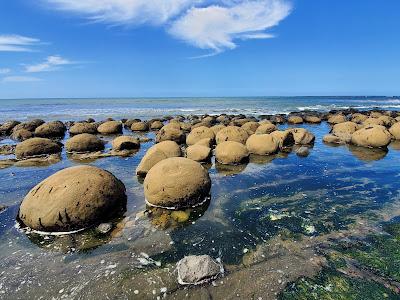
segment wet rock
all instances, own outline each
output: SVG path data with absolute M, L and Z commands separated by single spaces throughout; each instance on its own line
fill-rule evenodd
M 363 123 L 367 118 L 368 120 L 368 116 L 365 115 L 360 113 L 354 113 L 353 115 L 352 113 L 351 120 L 353 122 L 359 124 Z
M 107 171 L 91 166 L 78 166 L 61 170 L 46 179 L 33 188 L 22 201 L 19 212 L 19 219 L 27 226 L 33 229 L 44 231 L 67 231 L 81 229 L 103 221 L 121 211 L 121 208 L 126 205 L 126 197 L 124 184 Z
M 108 121 L 99 125 L 97 129 L 99 133 L 104 134 L 117 134 L 122 133 L 122 123 L 121 123 L 117 121 Z
M 382 124 L 386 127 L 391 127 L 396 121 L 395 119 L 389 116 L 385 115 L 382 116 L 378 118 L 378 119 L 384 123 Z
M 39 126 L 35 129 L 35 136 L 40 137 L 48 138 L 53 137 L 60 137 L 64 136 L 66 129 L 65 125 L 60 121 L 55 121 L 51 122 L 45 123 Z
M 98 125 L 95 123 L 81 122 L 77 122 L 79 123 L 75 123 L 72 127 L 71 125 L 70 130 L 69 128 L 70 135 L 75 135 L 84 133 L 91 134 L 95 134 L 98 132 L 97 129 Z
M 369 118 L 362 122 L 362 124 L 363 126 L 378 125 L 384 126 L 385 125 L 384 121 L 381 120 L 377 118 Z
M 0 155 L 10 155 L 14 154 L 16 145 L 1 145 L 0 148 Z
M 24 141 L 33 137 L 34 137 L 34 134 L 32 132 L 22 128 L 23 129 L 16 130 L 12 132 L 11 137 L 14 140 L 20 141 Z
M 19 122 L 14 120 L 10 120 L 0 125 L 0 135 L 9 135 L 14 127 L 21 123 Z
M 110 232 L 113 226 L 112 227 L 112 223 L 103 223 L 99 224 L 96 228 L 97 231 L 102 234 L 106 234 Z
M 286 117 L 283 115 L 275 115 L 270 118 L 270 121 L 274 124 L 282 124 L 286 122 Z
M 192 129 L 192 125 L 189 123 L 187 123 L 181 122 L 180 125 L 181 130 L 186 133 L 186 132 L 190 132 Z
M 293 116 L 289 116 L 288 119 L 288 123 L 291 124 L 302 124 L 303 122 L 303 118 L 299 116 L 291 115 Z
M 219 124 L 215 125 L 209 128 L 214 132 L 215 135 L 217 135 L 218 132 L 222 129 L 226 127 L 226 126 L 222 124 Z
M 32 138 L 27 140 L 20 143 L 16 146 L 15 153 L 17 159 L 23 159 L 36 156 L 59 153 L 62 149 L 59 143 L 57 143 L 49 139 L 43 138 Z
M 185 135 L 180 126 L 179 123 L 174 123 L 172 122 L 162 127 L 159 131 L 156 136 L 156 142 L 159 143 L 163 141 L 173 141 L 179 144 L 180 144 L 184 143 L 185 139 Z
M 141 122 L 136 122 L 131 125 L 131 130 L 134 131 L 147 131 L 149 130 L 149 126 L 147 122 L 139 121 Z
M 124 124 L 125 128 L 131 129 L 131 127 L 134 123 L 138 122 L 142 122 L 141 121 L 140 119 L 129 119 L 125 121 Z
M 330 117 L 329 118 L 327 122 L 330 124 L 337 124 L 342 123 L 347 121 L 346 117 L 344 115 L 338 114 L 337 115 L 333 115 Z
M 322 121 L 320 117 L 312 115 L 306 115 L 304 118 L 305 122 L 313 124 L 318 124 L 322 122 L 320 121 Z
M 224 269 L 221 263 L 216 261 L 208 255 L 200 255 L 198 256 L 192 255 L 186 256 L 177 263 L 178 281 L 181 285 L 196 285 L 205 283 L 215 279 L 224 273 Z
M 308 156 L 310 152 L 308 147 L 302 146 L 296 150 L 296 154 L 301 157 L 306 157 Z
M 246 145 L 248 152 L 252 154 L 263 155 L 269 155 L 273 154 L 277 152 L 279 148 L 279 142 L 274 137 L 269 134 L 252 134 L 248 139 L 246 143 Z
M 275 131 L 270 134 L 273 137 L 278 141 L 279 148 L 282 152 L 283 151 L 292 147 L 295 143 L 294 137 L 293 133 L 289 130 L 285 130 L 287 131 Z
M 340 145 L 342 144 L 346 144 L 346 141 L 341 139 L 341 138 L 332 134 L 328 134 L 323 137 L 323 142 L 332 144 L 336 144 Z
M 177 157 L 182 156 L 182 152 L 179 146 L 176 142 L 172 141 L 163 141 L 149 148 L 145 155 L 143 157 L 136 170 L 136 174 L 139 176 L 145 176 L 153 166 L 162 160 L 172 157 Z
M 315 140 L 315 136 L 310 132 L 307 130 L 303 128 L 292 128 L 294 129 L 290 129 L 290 131 L 293 135 L 293 136 L 295 143 L 295 144 L 304 145 L 308 145 L 313 144 Z
M 386 130 L 385 126 L 375 125 L 371 125 L 360 129 L 353 133 L 351 141 L 354 145 L 371 148 L 379 148 L 383 147 L 384 148 L 389 144 L 391 140 L 391 136 L 390 132 Z
M 246 130 L 242 129 L 241 127 L 233 126 L 227 126 L 219 131 L 216 136 L 216 143 L 219 144 L 228 141 L 232 141 L 240 143 L 245 144 L 249 136 Z
M 75 152 L 79 153 L 80 152 L 89 152 L 100 151 L 104 149 L 104 143 L 101 139 L 96 136 L 91 134 L 84 133 L 82 134 L 78 134 L 67 140 L 66 144 L 66 148 L 67 152 Z
M 217 161 L 222 164 L 238 164 L 247 161 L 249 156 L 249 153 L 246 147 L 241 143 L 234 141 L 227 141 L 219 144 L 217 146 L 215 150 L 215 156 Z
M 153 206 L 174 209 L 196 206 L 204 202 L 209 194 L 211 186 L 211 181 L 208 172 L 197 162 L 186 158 L 176 157 L 165 159 L 158 163 L 148 172 L 144 182 L 144 192 L 147 204 Z
M 277 130 L 277 127 L 274 125 L 270 123 L 264 123 L 258 127 L 255 132 L 257 134 L 268 134 L 272 133 L 272 132 Z
M 400 140 L 400 122 L 394 124 L 390 127 L 389 131 L 391 134 L 393 138 L 393 139 L 398 140 Z
M 156 120 L 152 122 L 150 126 L 151 130 L 157 130 L 161 129 L 164 125 L 161 121 L 157 120 Z
M 190 132 L 186 138 L 186 142 L 188 146 L 193 145 L 197 143 L 199 141 L 205 138 L 209 138 L 213 140 L 215 139 L 215 135 L 214 131 L 209 128 L 204 126 L 200 126 L 200 127 L 195 128 Z
M 241 128 L 247 131 L 249 135 L 251 135 L 255 133 L 257 129 L 260 125 L 258 122 L 252 121 L 250 121 L 246 123 L 241 126 Z
M 332 129 L 332 134 L 338 137 L 343 141 L 347 143 L 351 141 L 351 137 L 354 132 L 359 129 L 359 125 L 353 122 L 349 121 L 340 123 L 334 125 Z
M 116 151 L 129 150 L 134 150 L 140 148 L 140 143 L 139 139 L 131 136 L 119 136 L 112 141 L 112 149 Z
M 35 132 L 35 129 L 46 122 L 42 121 L 44 120 L 39 119 L 35 119 L 33 120 L 21 123 L 15 126 L 12 131 L 16 131 L 20 129 L 25 129 L 32 132 Z
M 189 146 L 186 150 L 186 157 L 189 159 L 191 159 L 198 162 L 208 161 L 210 159 L 211 155 L 211 150 L 209 147 L 202 145 L 194 144 L 196 145 Z

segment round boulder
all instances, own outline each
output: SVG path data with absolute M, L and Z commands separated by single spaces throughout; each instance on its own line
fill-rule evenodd
M 272 132 L 277 130 L 277 127 L 274 125 L 270 123 L 265 123 L 261 125 L 260 125 L 255 132 L 257 134 L 270 134 Z
M 216 279 L 220 275 L 224 273 L 223 267 L 221 263 L 216 261 L 207 255 L 200 255 L 198 256 L 192 255 L 186 256 L 177 263 L 178 283 L 182 285 L 196 285 L 205 283 Z
M 363 126 L 378 125 L 384 126 L 385 124 L 383 120 L 376 118 L 369 118 L 365 120 L 364 120 L 362 124 Z
M 249 137 L 246 143 L 247 150 L 252 154 L 263 155 L 270 155 L 276 153 L 279 147 L 279 143 L 278 142 L 274 137 L 269 134 L 254 134 Z
M 321 118 L 317 116 L 310 115 L 306 115 L 304 118 L 305 122 L 313 124 L 317 124 L 321 123 Z
M 11 133 L 12 129 L 20 123 L 19 121 L 11 120 L 12 121 L 8 121 L 0 125 L 0 135 L 7 135 Z
M 311 144 L 315 141 L 315 137 L 312 133 L 307 130 L 303 128 L 294 128 L 289 130 L 292 132 L 294 138 L 295 144 L 303 145 L 307 145 Z
M 52 232 L 68 231 L 82 229 L 101 222 L 110 217 L 120 210 L 126 202 L 125 188 L 124 184 L 107 171 L 91 166 L 76 166 L 59 171 L 46 179 L 33 188 L 26 196 L 21 204 L 19 212 L 19 219 L 27 226 L 36 230 Z
M 330 144 L 344 144 L 347 142 L 341 139 L 341 138 L 337 136 L 332 134 L 328 134 L 323 137 L 323 142 Z
M 281 150 L 289 149 L 291 147 L 295 144 L 295 142 L 293 134 L 290 130 L 280 131 L 276 130 L 278 131 L 274 131 L 270 134 L 278 143 L 280 151 Z
M 233 141 L 245 144 L 247 140 L 249 135 L 248 135 L 247 131 L 240 127 L 234 126 L 227 126 L 219 131 L 216 136 L 216 140 L 217 144 L 219 144 L 228 141 Z
M 213 130 L 213 131 L 215 135 L 222 129 L 226 127 L 226 126 L 222 124 L 218 124 L 213 126 L 209 129 Z
M 291 124 L 299 124 L 303 123 L 303 118 L 299 116 L 291 115 L 293 116 L 289 116 L 288 119 L 288 123 Z
M 136 122 L 131 125 L 131 130 L 134 131 L 148 131 L 149 129 L 149 127 L 147 123 L 146 122 L 140 121 L 141 122 Z
M 97 132 L 97 124 L 93 123 L 83 122 L 78 122 L 71 126 L 69 130 L 70 135 L 75 135 L 85 133 L 92 134 L 96 134 Z
M 215 150 L 215 156 L 217 161 L 222 164 L 238 164 L 248 160 L 249 154 L 249 153 L 246 147 L 241 143 L 234 141 L 227 141 L 219 144 L 217 146 Z
M 161 121 L 157 120 L 156 120 L 152 122 L 150 127 L 152 131 L 153 130 L 157 130 L 161 129 L 164 125 Z
M 354 113 L 353 115 L 352 113 L 351 120 L 352 122 L 360 124 L 364 122 L 367 118 L 368 120 L 368 116 L 365 115 L 360 113 Z
M 164 141 L 173 141 L 179 144 L 180 144 L 184 143 L 185 139 L 185 135 L 180 126 L 179 123 L 172 122 L 162 127 L 158 132 L 156 136 L 156 142 L 158 143 Z
M 139 139 L 131 136 L 119 136 L 112 141 L 112 149 L 116 151 L 131 150 L 137 149 L 140 148 L 140 143 Z
M 39 126 L 35 129 L 35 136 L 40 137 L 60 137 L 64 136 L 66 129 L 65 125 L 60 121 L 55 121 L 51 122 L 45 123 Z
M 144 192 L 147 203 L 151 206 L 173 209 L 177 209 L 196 206 L 204 202 L 210 191 L 211 185 L 211 181 L 208 173 L 201 165 L 201 164 L 190 159 L 178 157 L 173 157 L 161 161 L 151 168 L 144 181 Z
M 371 148 L 378 148 L 385 147 L 389 144 L 391 140 L 391 136 L 390 132 L 386 130 L 385 126 L 375 125 L 371 125 L 360 129 L 353 133 L 351 141 L 354 145 Z
M 330 116 L 327 122 L 330 124 L 336 124 L 346 122 L 347 120 L 345 116 L 340 114 L 336 114 L 338 115 L 334 115 Z
M 196 145 L 189 146 L 186 150 L 186 157 L 189 159 L 200 162 L 207 161 L 210 159 L 211 155 L 211 149 L 208 147 L 203 145 L 195 144 Z
M 43 120 L 39 119 L 35 119 L 33 120 L 21 123 L 17 125 L 13 128 L 13 131 L 16 131 L 20 129 L 25 129 L 29 131 L 34 132 L 36 128 L 45 123 Z
M 117 134 L 122 133 L 122 123 L 117 121 L 107 121 L 98 126 L 98 128 L 97 129 L 100 134 Z
M 247 131 L 249 135 L 250 135 L 255 133 L 257 129 L 260 125 L 258 122 L 252 121 L 250 121 L 246 123 L 241 126 L 241 128 Z
M 57 143 L 49 139 L 44 138 L 40 138 L 34 137 L 36 138 L 31 138 L 24 141 L 20 143 L 16 146 L 15 154 L 17 159 L 23 159 L 38 156 L 46 155 L 51 154 L 60 153 L 62 149 L 59 143 Z
M 332 134 L 338 137 L 342 140 L 346 142 L 350 142 L 351 141 L 351 137 L 354 132 L 359 129 L 359 125 L 353 122 L 349 121 L 341 123 L 339 123 L 334 125 L 332 129 Z
M 186 138 L 186 141 L 187 145 L 193 145 L 197 143 L 199 141 L 205 138 L 209 138 L 213 140 L 215 139 L 215 135 L 213 130 L 209 128 L 204 126 L 200 126 L 200 127 L 195 128 L 190 132 Z
M 104 149 L 104 143 L 101 139 L 96 136 L 91 134 L 84 133 L 82 134 L 78 134 L 67 140 L 66 144 L 66 148 L 67 152 L 75 152 L 79 153 L 88 152 L 100 151 Z
M 12 131 L 11 138 L 15 140 L 22 141 L 24 141 L 33 137 L 35 135 L 32 132 L 25 129 L 18 129 L 20 130 Z
M 395 140 L 400 140 L 400 122 L 394 124 L 390 127 L 389 131 L 392 135 Z

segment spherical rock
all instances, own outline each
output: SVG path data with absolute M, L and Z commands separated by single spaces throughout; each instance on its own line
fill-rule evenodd
M 136 170 L 136 174 L 140 176 L 145 176 L 152 167 L 159 162 L 167 158 L 174 157 L 179 157 L 182 155 L 182 151 L 177 143 L 173 141 L 164 141 L 154 145 L 148 149 L 146 153 L 143 157 Z
M 158 143 L 164 141 L 173 141 L 179 144 L 180 144 L 184 143 L 185 139 L 185 135 L 183 131 L 181 129 L 179 123 L 169 123 L 161 128 L 158 132 L 156 136 L 156 142 Z
M 149 129 L 148 123 L 147 122 L 139 121 L 141 122 L 136 122 L 131 125 L 131 130 L 134 131 L 148 131 Z
M 384 121 L 377 118 L 369 118 L 362 122 L 362 124 L 363 126 L 378 125 L 384 126 L 385 125 Z
M 293 116 L 289 116 L 288 119 L 288 123 L 293 124 L 299 124 L 303 123 L 303 118 L 299 116 L 291 115 Z
M 371 148 L 376 148 L 385 147 L 389 144 L 391 140 L 391 136 L 390 132 L 386 130 L 385 126 L 375 125 L 371 125 L 362 128 L 353 133 L 351 141 L 354 145 Z
M 241 127 L 233 126 L 227 126 L 219 131 L 216 136 L 216 140 L 217 144 L 219 144 L 228 141 L 233 141 L 245 144 L 249 136 L 246 130 L 242 129 Z
M 97 129 L 98 125 L 94 123 L 82 122 L 78 122 L 71 126 L 69 130 L 70 135 L 75 135 L 85 133 L 91 134 L 95 134 L 98 132 Z
M 202 145 L 207 147 L 210 148 L 211 148 L 213 144 L 214 145 L 215 140 L 210 138 L 206 138 L 202 139 L 195 143 L 195 145 Z
M 157 130 L 161 129 L 164 125 L 161 121 L 157 120 L 156 120 L 152 122 L 150 127 L 152 131 L 153 130 Z
M 352 114 L 352 116 L 351 121 L 355 123 L 361 124 L 362 123 L 367 119 L 368 119 L 368 116 L 365 115 L 360 113 L 356 113 Z
M 263 155 L 270 155 L 276 153 L 279 148 L 279 143 L 274 137 L 269 134 L 254 134 L 249 137 L 246 143 L 247 150 L 252 154 Z
M 378 118 L 378 119 L 382 121 L 384 126 L 389 127 L 393 125 L 396 121 L 395 119 L 391 117 L 386 115 L 383 115 Z
M 336 124 L 346 122 L 347 120 L 345 116 L 340 114 L 336 114 L 338 115 L 333 115 L 330 117 L 329 118 L 327 122 L 330 124 Z
M 389 131 L 395 140 L 400 140 L 400 122 L 394 124 L 390 127 Z
M 35 119 L 33 120 L 21 123 L 15 126 L 15 127 L 11 130 L 16 131 L 20 129 L 25 129 L 29 131 L 34 132 L 36 128 L 45 123 L 43 120 L 39 119 Z
M 51 154 L 60 153 L 62 148 L 59 144 L 49 139 L 43 138 L 31 138 L 20 143 L 16 147 L 15 154 L 17 159 L 22 159 L 31 157 Z
M 65 125 L 60 121 L 55 121 L 51 122 L 45 123 L 39 126 L 35 129 L 35 136 L 40 137 L 60 137 L 64 136 L 66 129 Z
M 66 144 L 66 148 L 67 152 L 90 152 L 99 151 L 104 149 L 104 143 L 101 139 L 96 136 L 91 134 L 84 133 L 82 134 L 78 134 L 67 140 Z
M 121 123 L 117 121 L 107 121 L 98 126 L 98 128 L 97 129 L 99 133 L 104 134 L 117 134 L 122 133 L 122 123 Z
M 243 162 L 247 160 L 249 156 L 249 153 L 246 147 L 241 143 L 234 141 L 228 141 L 218 144 L 215 150 L 215 156 L 217 161 L 222 164 L 238 164 Z
M 139 139 L 131 136 L 119 136 L 112 141 L 112 149 L 116 151 L 131 150 L 137 149 L 140 148 L 140 143 Z
M 257 129 L 260 125 L 259 123 L 254 121 L 249 121 L 251 122 L 248 122 L 242 125 L 241 128 L 247 131 L 249 135 L 253 134 L 255 133 Z
M 303 128 L 294 128 L 289 130 L 292 132 L 294 138 L 295 144 L 304 145 L 308 145 L 313 143 L 315 139 L 315 137 L 312 133 L 307 130 Z
M 199 141 L 205 138 L 215 139 L 215 135 L 213 131 L 209 128 L 204 126 L 201 126 L 193 129 L 192 130 L 186 138 L 186 141 L 187 145 L 193 145 Z
M 195 161 L 201 162 L 209 160 L 211 155 L 211 149 L 208 147 L 203 145 L 195 144 L 196 145 L 189 146 L 186 150 L 186 157 Z
M 190 159 L 178 157 L 174 157 L 165 159 L 156 164 L 148 173 L 144 181 L 144 193 L 148 204 L 152 206 L 176 209 L 195 206 L 202 203 L 209 194 L 211 186 L 211 181 L 208 173 L 201 165 L 201 164 Z
M 33 188 L 22 201 L 19 212 L 19 219 L 27 226 L 36 230 L 57 232 L 81 229 L 101 222 L 110 217 L 120 210 L 126 202 L 125 188 L 124 184 L 107 171 L 91 166 L 76 166 L 59 171 L 46 179 Z
M 313 124 L 317 124 L 321 123 L 321 118 L 317 116 L 310 115 L 306 115 L 304 118 L 305 122 Z
M 349 142 L 351 141 L 351 137 L 354 132 L 359 129 L 359 125 L 353 122 L 349 121 L 341 123 L 339 123 L 334 125 L 332 129 L 332 134 L 340 138 L 342 141 Z
M 277 127 L 274 125 L 270 123 L 265 123 L 261 125 L 260 125 L 255 132 L 257 134 L 268 134 L 272 133 L 272 132 L 277 130 Z
M 226 126 L 222 124 L 219 124 L 215 125 L 209 128 L 214 132 L 215 135 L 222 129 L 226 127 Z

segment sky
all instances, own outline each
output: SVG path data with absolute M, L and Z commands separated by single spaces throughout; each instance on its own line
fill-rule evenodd
M 113 97 L 281 96 L 310 95 L 400 95 L 400 0 L 164 0 L 2 0 L 0 4 L 0 99 L 26 98 Z

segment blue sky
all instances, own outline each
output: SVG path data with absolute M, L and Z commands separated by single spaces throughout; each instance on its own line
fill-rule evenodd
M 0 2 L 0 98 L 71 97 L 154 97 L 189 96 L 372 95 L 400 95 L 400 1 L 395 0 L 167 0 L 5 0 Z

